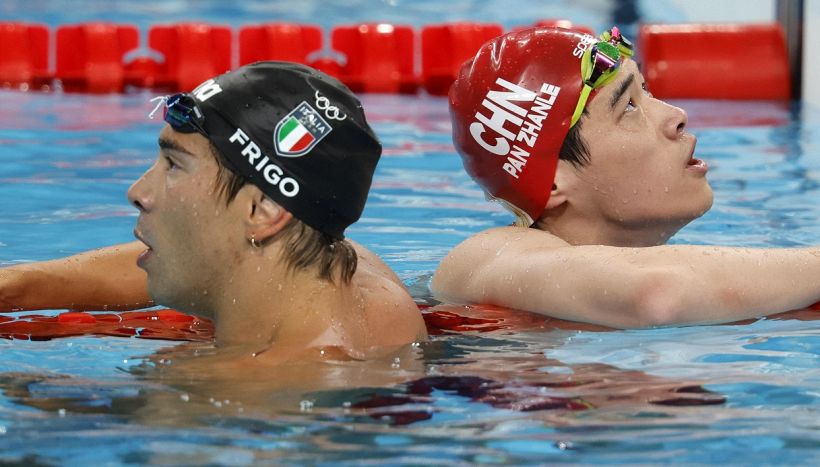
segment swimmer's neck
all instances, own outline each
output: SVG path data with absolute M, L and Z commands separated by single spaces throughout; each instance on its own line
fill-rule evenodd
M 361 311 L 361 301 L 353 287 L 321 279 L 314 268 L 297 270 L 287 267 L 282 258 L 278 245 L 268 245 L 259 252 L 252 252 L 234 264 L 234 273 L 217 299 L 213 301 L 211 312 L 215 326 L 216 345 L 223 348 L 240 346 L 251 352 L 263 352 L 275 346 L 294 346 L 335 345 L 334 336 L 352 332 L 350 325 Z
M 693 219 L 662 219 L 640 220 L 629 222 L 617 219 L 595 218 L 591 216 L 577 216 L 567 212 L 556 215 L 545 214 L 535 223 L 534 228 L 551 233 L 572 245 L 603 245 L 621 247 L 648 247 L 666 244 L 672 236 Z

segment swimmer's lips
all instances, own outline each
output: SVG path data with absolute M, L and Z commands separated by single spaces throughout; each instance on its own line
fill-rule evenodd
M 693 141 L 692 145 L 687 162 L 686 169 L 705 174 L 708 170 L 708 164 L 704 161 L 700 159 L 694 157 L 694 154 L 697 142 L 697 138 L 693 136 Z
M 137 258 L 136 262 L 137 266 L 144 269 L 145 264 L 148 259 L 153 252 L 152 248 L 143 238 L 139 231 L 135 229 L 134 232 L 134 236 L 144 244 L 147 246 L 147 249 L 140 253 Z

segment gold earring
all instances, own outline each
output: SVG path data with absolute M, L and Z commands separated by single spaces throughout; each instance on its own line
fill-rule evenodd
M 249 238 L 249 242 L 253 248 L 261 248 L 261 243 L 256 241 L 255 236 L 255 234 L 252 234 L 250 240 Z

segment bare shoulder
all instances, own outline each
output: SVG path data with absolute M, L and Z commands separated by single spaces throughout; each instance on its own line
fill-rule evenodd
M 547 232 L 535 229 L 509 226 L 491 229 L 475 234 L 452 249 L 440 264 L 434 275 L 431 287 L 435 295 L 441 298 L 453 297 L 452 291 L 465 283 L 475 270 L 501 258 L 507 261 L 532 253 L 570 246 L 567 242 L 556 236 Z
M 426 329 L 420 311 L 399 278 L 377 255 L 358 244 L 351 242 L 358 253 L 358 266 L 351 283 L 361 295 L 370 333 L 372 345 L 401 345 L 426 339 Z

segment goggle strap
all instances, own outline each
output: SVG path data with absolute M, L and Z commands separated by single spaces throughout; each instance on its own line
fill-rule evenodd
M 582 80 L 585 82 L 591 78 L 593 71 L 594 65 L 590 59 L 592 51 L 590 46 L 584 53 L 581 60 L 581 72 Z
M 153 119 L 155 114 L 162 108 L 167 104 L 168 96 L 158 96 L 153 98 L 148 102 L 156 102 L 155 106 L 148 116 L 149 119 Z
M 575 125 L 581 117 L 583 113 L 586 103 L 593 88 L 589 85 L 585 84 L 582 90 L 578 103 L 571 119 L 570 128 L 574 127 Z

